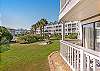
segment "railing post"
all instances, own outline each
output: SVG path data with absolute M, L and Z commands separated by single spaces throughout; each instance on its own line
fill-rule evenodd
M 84 54 L 83 50 L 80 50 L 80 71 L 84 71 Z
M 65 35 L 64 27 L 64 23 L 62 23 L 62 40 L 64 40 L 64 33 Z

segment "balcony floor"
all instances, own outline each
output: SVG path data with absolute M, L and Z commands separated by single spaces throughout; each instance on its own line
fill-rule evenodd
M 59 52 L 55 52 L 51 53 L 48 57 L 50 69 L 50 71 L 71 71 L 70 67 L 66 64 L 65 63 L 61 56 L 60 56 Z

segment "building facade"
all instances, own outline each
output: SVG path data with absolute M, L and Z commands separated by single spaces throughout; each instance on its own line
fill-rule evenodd
M 30 30 L 24 29 L 9 29 L 8 27 L 8 30 L 13 36 L 23 34 L 30 32 Z
M 12 29 L 8 28 L 8 31 L 12 34 L 13 38 L 12 41 L 15 41 L 16 40 L 16 36 L 21 34 L 25 34 L 30 32 L 30 30 L 22 29 Z
M 59 20 L 62 25 L 63 23 L 62 32 L 62 36 L 61 47 L 60 54 L 62 57 L 67 63 L 70 67 L 71 71 L 100 71 L 100 0 L 60 0 L 60 11 Z M 68 22 L 73 22 L 78 21 L 80 28 L 79 30 L 80 34 L 80 38 L 82 45 L 80 46 L 70 43 L 66 41 L 64 41 L 65 27 L 66 20 Z
M 72 33 L 76 33 L 80 34 L 79 31 L 79 26 L 78 22 L 66 22 L 65 25 L 65 35 L 68 35 Z M 62 24 L 53 24 L 49 25 L 46 25 L 44 28 L 45 33 L 52 34 L 61 34 L 62 32 Z M 38 28 L 37 27 L 36 34 L 40 34 L 40 29 Z
M 99 5 L 100 1 L 99 0 L 93 1 L 95 0 L 89 0 L 91 1 L 87 0 L 83 1 L 85 0 L 60 0 L 61 4 L 60 6 L 60 10 L 59 21 L 63 21 L 64 25 L 66 21 L 72 22 L 77 21 L 79 21 L 80 27 L 80 32 L 79 30 L 80 34 L 80 40 L 82 40 L 82 45 L 87 48 L 89 47 L 93 47 L 90 49 L 95 49 L 97 45 L 98 46 L 100 47 L 100 41 L 99 43 L 100 37 L 99 39 L 100 35 L 99 32 L 100 34 L 100 8 L 99 10 L 100 6 Z M 95 36 L 94 34 L 95 32 Z

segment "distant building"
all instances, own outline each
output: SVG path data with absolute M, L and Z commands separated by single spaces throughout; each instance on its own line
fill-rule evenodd
M 24 34 L 28 31 L 25 29 L 16 29 L 15 34 L 16 35 L 20 34 Z
M 62 24 L 49 24 L 45 26 L 44 29 L 45 32 L 43 33 L 53 34 L 57 33 L 55 34 L 61 34 L 62 32 Z M 78 22 L 66 22 L 65 24 L 65 28 L 64 32 L 65 30 L 65 35 L 68 35 L 72 33 L 76 33 L 80 34 L 79 31 L 79 26 Z M 36 31 L 36 34 L 40 34 L 40 30 L 39 27 Z
M 14 37 L 16 30 L 16 29 L 8 29 L 8 30 Z
M 13 38 L 14 41 L 16 39 L 16 35 L 25 34 L 30 32 L 30 30 L 24 29 L 9 29 L 8 27 L 8 31 L 12 34 Z

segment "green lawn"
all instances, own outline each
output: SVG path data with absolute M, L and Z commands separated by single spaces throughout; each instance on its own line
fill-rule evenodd
M 5 52 L 0 54 L 2 59 L 1 58 L 0 65 L 0 71 L 49 71 L 48 60 L 47 58 L 48 56 L 51 52 L 59 50 L 59 42 L 58 40 L 54 40 L 52 44 L 40 46 L 41 45 L 31 44 L 11 44 L 11 50 Z

